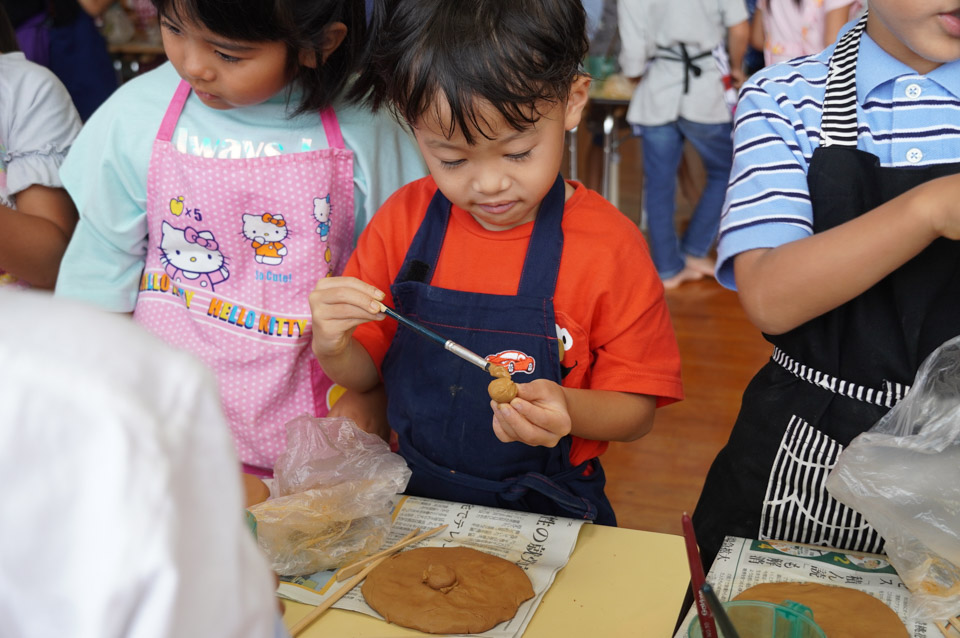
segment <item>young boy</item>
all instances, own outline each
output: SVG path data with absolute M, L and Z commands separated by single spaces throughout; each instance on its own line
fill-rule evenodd
M 744 86 L 737 112 L 734 164 L 720 232 L 717 276 L 721 283 L 737 289 L 746 313 L 776 347 L 771 361 L 757 374 L 744 394 L 741 411 L 728 443 L 712 465 L 693 518 L 705 564 L 710 564 L 726 535 L 806 542 L 839 548 L 879 551 L 883 540 L 860 515 L 833 499 L 823 486 L 842 449 L 857 435 L 871 428 L 906 392 L 925 356 L 960 331 L 960 244 L 960 148 L 960 3 L 956 0 L 870 0 L 869 13 L 822 53 L 766 68 Z
M 678 350 L 661 286 L 638 228 L 597 194 L 559 177 L 566 131 L 578 125 L 590 82 L 578 69 L 587 47 L 580 0 L 522 0 L 476 1 L 411 0 L 395 2 L 360 90 L 372 89 L 373 106 L 393 105 L 410 125 L 432 174 L 395 192 L 364 232 L 342 278 L 321 279 L 311 295 L 314 352 L 327 374 L 349 389 L 370 388 L 383 378 L 389 399 L 389 421 L 398 438 L 399 450 L 414 471 L 407 492 L 442 499 L 584 518 L 613 526 L 616 517 L 604 493 L 604 475 L 598 458 L 610 440 L 633 441 L 650 431 L 655 407 L 682 398 Z M 486 394 L 490 375 L 378 313 L 381 302 L 489 359 L 513 360 L 519 396 L 508 404 L 495 405 Z

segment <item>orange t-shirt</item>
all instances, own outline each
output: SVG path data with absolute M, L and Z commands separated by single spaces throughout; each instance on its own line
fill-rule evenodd
M 645 240 L 635 224 L 595 192 L 574 181 L 575 191 L 566 203 L 562 225 L 564 240 L 554 304 L 559 336 L 564 342 L 563 368 L 568 371 L 561 384 L 568 387 L 616 391 L 656 396 L 658 407 L 682 399 L 679 351 L 660 281 L 652 263 Z M 501 232 L 484 229 L 470 214 L 454 205 L 431 286 L 496 295 L 515 295 L 534 222 Z M 407 184 L 388 199 L 364 231 L 343 274 L 368 282 L 386 293 L 385 304 L 392 305 L 391 287 L 437 188 L 431 176 Z M 380 367 L 398 325 L 394 320 L 363 323 L 353 334 Z M 574 466 L 605 451 L 608 442 L 572 438 L 571 462 Z

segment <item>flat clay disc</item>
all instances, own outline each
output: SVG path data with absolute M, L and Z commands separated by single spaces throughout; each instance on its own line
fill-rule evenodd
M 534 596 L 533 588 L 525 572 L 510 561 L 470 548 L 462 547 L 423 547 L 399 553 L 384 561 L 369 573 L 362 586 L 362 593 L 367 603 L 389 622 L 428 633 L 461 634 L 483 632 L 514 616 L 520 604 Z
M 812 610 L 815 621 L 829 638 L 854 638 L 866 636 L 873 638 L 909 638 L 909 633 L 897 614 L 882 601 L 864 592 L 849 588 L 823 585 L 816 583 L 781 582 L 759 584 L 742 591 L 734 600 L 754 600 L 778 603 L 789 600 L 803 604 Z

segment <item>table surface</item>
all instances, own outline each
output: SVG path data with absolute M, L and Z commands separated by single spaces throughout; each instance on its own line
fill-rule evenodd
M 568 563 L 557 575 L 523 634 L 524 638 L 554 638 L 560 636 L 581 636 L 585 638 L 605 638 L 672 635 L 689 580 L 684 541 L 680 536 L 588 524 L 582 527 L 576 547 Z M 306 638 L 328 636 L 366 638 L 386 638 L 431 635 L 397 626 L 364 614 L 334 608 L 327 611 L 299 636 Z M 311 606 L 285 600 L 284 621 L 288 629 L 312 610 Z

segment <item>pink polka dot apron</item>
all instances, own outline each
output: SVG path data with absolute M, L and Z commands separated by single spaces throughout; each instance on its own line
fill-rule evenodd
M 316 364 L 310 348 L 311 333 L 308 294 L 320 277 L 340 274 L 352 248 L 354 217 L 353 186 L 353 153 L 345 148 L 337 119 L 331 108 L 320 114 L 330 149 L 243 159 L 207 158 L 178 152 L 170 140 L 191 88 L 182 81 L 168 107 L 153 146 L 147 182 L 148 251 L 134 318 L 172 345 L 198 355 L 217 374 L 225 414 L 231 427 L 238 452 L 248 471 L 268 473 L 285 446 L 285 423 L 302 414 L 325 416 L 335 389 Z

